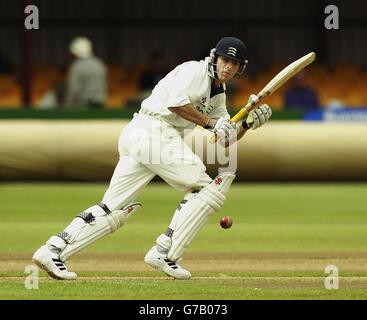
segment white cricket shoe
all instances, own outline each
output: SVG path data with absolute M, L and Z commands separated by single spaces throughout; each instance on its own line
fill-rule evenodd
M 145 256 L 144 261 L 151 266 L 161 271 L 174 278 L 182 280 L 187 280 L 191 278 L 191 273 L 187 270 L 183 269 L 179 264 L 168 259 L 165 254 L 159 253 L 157 249 L 157 246 L 153 246 L 150 250 Z
M 51 252 L 47 245 L 44 245 L 37 250 L 34 254 L 32 260 L 36 265 L 44 270 L 52 277 L 59 280 L 74 280 L 77 278 L 77 274 L 73 272 L 69 272 L 64 262 L 60 260 L 59 256 L 55 253 Z

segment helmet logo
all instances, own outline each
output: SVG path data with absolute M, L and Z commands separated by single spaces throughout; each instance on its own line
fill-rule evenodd
M 228 47 L 227 54 L 228 55 L 233 55 L 235 57 L 237 53 L 237 49 L 233 47 Z

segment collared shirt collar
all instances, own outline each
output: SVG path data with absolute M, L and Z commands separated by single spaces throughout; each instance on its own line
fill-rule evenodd
M 217 87 L 213 89 L 214 85 L 214 79 L 211 86 L 210 98 L 214 97 L 216 95 L 222 93 L 224 93 L 226 89 L 226 84 L 224 83 L 222 83 Z

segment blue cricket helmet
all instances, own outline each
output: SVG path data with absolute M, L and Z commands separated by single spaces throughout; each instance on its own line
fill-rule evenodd
M 228 58 L 232 60 L 240 62 L 241 66 L 238 72 L 241 75 L 244 71 L 248 62 L 247 57 L 247 49 L 244 43 L 239 39 L 235 37 L 225 37 L 220 39 L 215 48 L 211 50 L 209 63 L 210 65 L 210 73 L 212 77 L 217 78 L 215 69 L 216 59 L 217 56 L 223 56 Z
M 247 63 L 247 49 L 245 45 L 240 39 L 233 37 L 225 37 L 221 39 L 220 39 L 215 48 L 215 54 L 217 55 L 224 56 L 228 58 L 239 62 L 244 65 L 248 64 Z

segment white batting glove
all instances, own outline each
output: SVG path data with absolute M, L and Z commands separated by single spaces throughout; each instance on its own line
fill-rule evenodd
M 236 124 L 230 121 L 229 119 L 221 117 L 217 121 L 213 129 L 213 132 L 217 135 L 220 140 L 225 140 L 232 136 L 233 134 L 237 134 L 237 128 Z
M 267 104 L 264 104 L 259 107 L 251 111 L 250 112 L 245 120 L 242 124 L 245 129 L 249 129 L 250 128 L 254 130 L 260 127 L 267 122 L 270 118 L 272 114 L 272 110 L 271 109 Z M 251 101 L 254 97 L 258 98 L 254 95 L 250 95 L 249 101 Z

